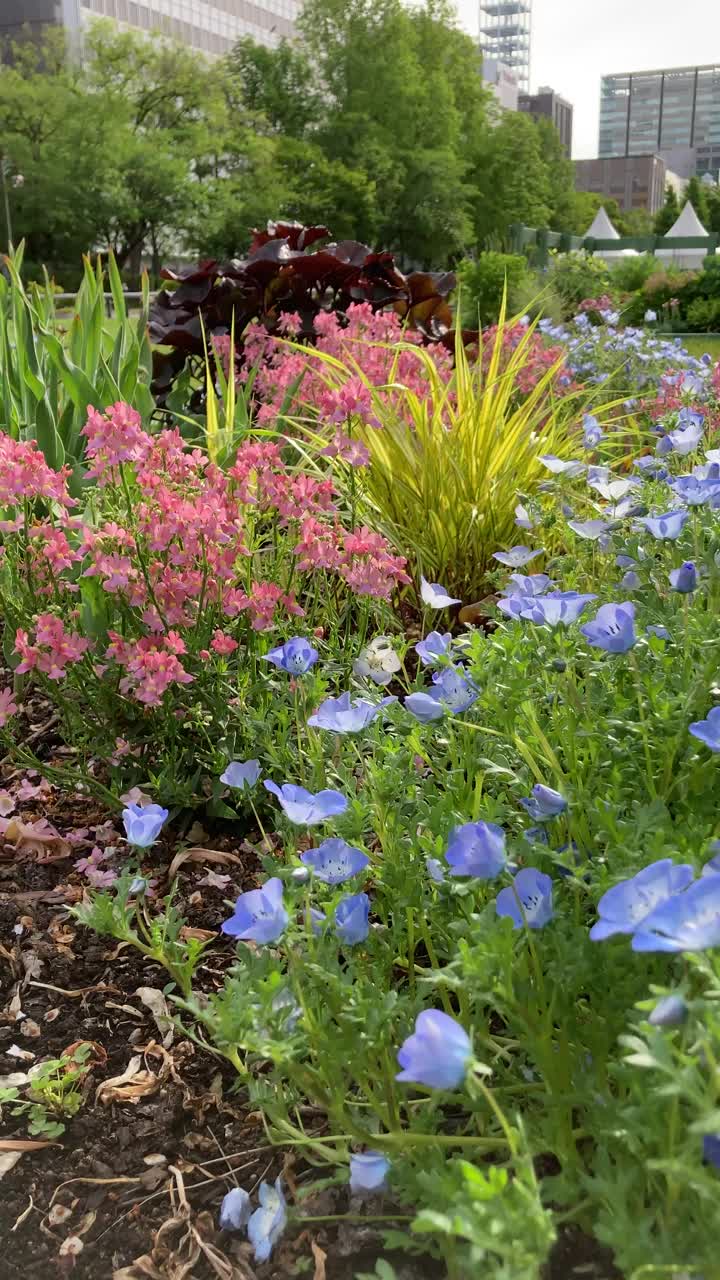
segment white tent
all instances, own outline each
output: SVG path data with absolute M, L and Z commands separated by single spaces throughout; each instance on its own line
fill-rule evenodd
M 655 256 L 665 264 L 687 269 L 701 269 L 703 261 L 709 251 L 705 248 L 685 248 L 681 247 L 677 249 L 669 248 L 658 249 Z M 700 221 L 692 204 L 688 201 L 684 206 L 677 220 L 667 233 L 666 238 L 671 239 L 682 237 L 705 237 L 709 234 Z
M 597 239 L 620 239 L 620 235 L 612 223 L 604 207 L 602 205 L 597 211 L 594 219 L 585 236 Z M 594 251 L 593 256 L 599 257 L 610 265 L 627 256 L 637 256 L 637 251 L 632 249 L 614 250 L 604 249 L 600 251 Z

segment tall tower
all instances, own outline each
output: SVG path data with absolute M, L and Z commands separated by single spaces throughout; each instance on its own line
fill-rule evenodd
M 484 56 L 506 65 L 514 70 L 521 90 L 529 91 L 532 0 L 479 0 L 479 15 L 480 47 Z

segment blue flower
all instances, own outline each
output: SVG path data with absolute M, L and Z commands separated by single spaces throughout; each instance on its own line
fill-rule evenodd
M 445 656 L 448 652 L 453 638 L 450 633 L 441 634 L 437 631 L 431 631 L 426 638 L 415 645 L 415 649 L 421 661 L 424 666 L 431 666 L 437 663 L 438 658 Z
M 720 876 L 713 874 L 700 879 L 656 908 L 642 923 L 633 936 L 632 950 L 642 952 L 677 952 L 706 950 L 720 945 Z
M 513 569 L 518 569 L 529 563 L 543 553 L 542 549 L 534 550 L 522 545 L 512 547 L 508 552 L 501 551 L 493 553 L 493 558 L 497 560 L 502 564 Z
M 451 834 L 445 855 L 453 876 L 470 876 L 481 879 L 491 879 L 500 874 L 506 864 L 505 837 L 503 829 L 496 824 L 481 821 L 473 823 L 469 823 L 456 827 Z
M 648 1020 L 652 1026 L 671 1027 L 676 1027 L 683 1024 L 686 1020 L 688 1015 L 688 1007 L 682 996 L 676 994 L 666 996 L 660 999 L 649 1015 Z
M 219 1229 L 227 1231 L 238 1231 L 247 1226 L 251 1213 L 251 1200 L 249 1194 L 242 1188 L 234 1187 L 223 1198 L 219 1213 Z
M 450 597 L 445 588 L 440 583 L 430 583 L 423 577 L 421 577 L 421 598 L 424 604 L 431 608 L 440 609 L 461 603 L 460 599 Z
M 652 455 L 646 455 L 634 460 L 633 465 L 640 470 L 661 480 L 666 478 L 668 474 L 667 468 L 663 464 L 658 458 Z
M 525 575 L 517 573 L 510 574 L 510 579 L 515 585 L 513 594 L 518 595 L 535 596 L 542 595 L 548 588 L 552 584 L 549 575 L 543 574 L 535 574 Z
M 698 576 L 696 567 L 694 562 L 684 562 L 681 567 L 670 572 L 669 579 L 672 589 L 677 592 L 687 594 L 696 590 L 698 583 Z
M 586 468 L 586 464 L 580 461 L 569 461 L 563 460 L 554 455 L 541 455 L 538 459 L 552 474 L 562 474 L 572 477 L 580 475 Z
M 241 940 L 251 940 L 259 944 L 266 944 L 275 942 L 280 938 L 288 923 L 288 914 L 283 905 L 283 883 L 279 878 L 274 877 L 265 882 L 261 889 L 248 891 L 240 895 L 236 901 L 233 915 L 221 925 L 222 932 Z
M 169 811 L 156 804 L 150 804 L 143 807 L 137 804 L 130 804 L 123 810 L 122 815 L 127 841 L 138 848 L 147 848 L 154 844 L 163 826 L 169 815 Z
M 585 448 L 593 448 L 597 446 L 603 437 L 603 431 L 597 419 L 593 415 L 585 414 L 583 418 L 583 441 Z
M 559 815 L 567 809 L 567 801 L 559 792 L 541 784 L 536 784 L 532 789 L 531 798 L 521 798 L 520 802 L 533 820 L 542 822 Z
M 296 676 L 306 673 L 318 659 L 318 651 L 304 638 L 297 637 L 289 640 L 282 645 L 268 652 L 263 658 L 288 673 Z
M 226 785 L 238 789 L 252 789 L 258 781 L 261 772 L 259 760 L 255 759 L 250 759 L 245 762 L 237 761 L 230 762 L 220 777 L 220 781 Z
M 287 1223 L 287 1210 L 280 1176 L 273 1185 L 262 1181 L 259 1191 L 260 1206 L 252 1215 L 248 1224 L 248 1238 L 254 1249 L 254 1258 L 256 1262 L 264 1262 L 269 1258 L 273 1247 L 284 1231 Z
M 568 522 L 569 527 L 580 537 L 587 540 L 595 541 L 611 529 L 611 524 L 605 520 L 599 519 L 592 519 L 585 521 L 578 521 L 572 520 Z
M 639 575 L 633 570 L 628 570 L 623 576 L 620 585 L 625 590 L 631 591 L 639 589 L 642 585 L 642 581 Z
M 515 508 L 515 525 L 524 529 L 531 530 L 538 525 L 539 520 L 534 518 L 522 504 L 518 504 Z
M 675 494 L 689 507 L 704 505 L 709 502 L 714 502 L 720 495 L 720 484 L 717 479 L 703 479 L 696 474 L 692 474 L 679 477 L 669 483 Z
M 644 517 L 639 522 L 658 540 L 676 540 L 682 532 L 689 517 L 688 512 L 684 510 L 675 510 L 663 514 L 657 517 Z
M 309 725 L 339 734 L 346 734 L 358 732 L 366 728 L 375 718 L 383 707 L 397 701 L 395 697 L 390 696 L 382 699 L 379 703 L 373 703 L 364 699 L 355 699 L 351 704 L 350 693 L 346 692 L 338 697 L 326 699 L 308 720 Z
M 716 852 L 714 856 L 704 865 L 701 871 L 701 875 L 704 876 L 712 874 L 720 874 L 720 853 Z M 718 841 L 715 841 L 711 844 L 710 849 L 717 848 Z
M 502 889 L 496 898 L 496 912 L 498 916 L 511 918 L 516 928 L 528 927 L 539 930 L 553 918 L 552 880 L 549 876 L 530 866 L 520 870 L 514 878 L 513 885 Z
M 710 710 L 706 719 L 698 722 L 694 722 L 689 725 L 689 732 L 696 738 L 703 742 L 712 752 L 720 752 L 720 706 L 716 706 Z
M 445 879 L 445 873 L 441 862 L 437 859 L 430 857 L 426 857 L 426 869 L 431 879 L 436 883 L 443 883 Z
M 463 1081 L 472 1051 L 471 1042 L 466 1032 L 452 1017 L 438 1010 L 422 1010 L 417 1017 L 413 1034 L 406 1038 L 397 1054 L 398 1062 L 402 1069 L 396 1076 L 397 1080 L 422 1084 L 432 1088 L 447 1089 L 457 1088 Z
M 267 790 L 276 795 L 288 819 L 298 825 L 316 825 L 330 817 L 342 814 L 347 809 L 347 799 L 339 792 L 328 789 L 312 794 L 304 788 L 293 784 L 284 784 L 280 787 L 274 782 L 265 779 L 264 785 Z
M 675 865 L 670 858 L 656 861 L 644 868 L 634 876 L 613 886 L 601 898 L 598 904 L 598 914 L 600 918 L 590 931 L 590 940 L 604 940 L 617 934 L 633 934 L 647 917 L 658 907 L 687 886 L 693 880 L 693 868 L 686 864 Z
M 711 1133 L 703 1136 L 703 1159 L 705 1163 L 714 1165 L 720 1171 L 720 1134 L 711 1135 Z
M 637 641 L 634 625 L 635 606 L 631 601 L 620 604 L 608 604 L 601 606 L 593 620 L 581 626 L 580 631 L 592 646 L 613 653 L 626 653 Z
M 530 929 L 540 929 L 552 919 L 552 882 L 550 877 L 533 867 L 523 867 L 516 875 L 511 885 L 501 889 L 496 898 L 495 907 L 497 915 L 509 915 L 517 930 L 523 928 L 526 923 Z
M 546 830 L 541 826 L 533 826 L 524 830 L 522 834 L 523 838 L 530 843 L 539 843 L 545 845 L 549 845 L 549 838 Z
M 670 634 L 666 627 L 662 625 L 651 625 L 646 626 L 646 633 L 656 637 L 657 638 L 666 641 L 670 639 Z
M 404 706 L 420 723 L 425 724 L 442 719 L 445 711 L 442 703 L 430 693 L 424 692 L 417 692 L 405 697 Z
M 361 850 L 350 845 L 340 838 L 335 837 L 324 840 L 319 847 L 306 850 L 299 856 L 305 866 L 311 868 L 317 879 L 328 884 L 340 884 L 361 872 L 368 866 L 370 859 Z
M 150 883 L 147 877 L 141 876 L 136 876 L 130 883 L 128 891 L 129 895 L 138 896 L 146 892 Z
M 557 625 L 569 625 L 578 619 L 588 604 L 597 598 L 594 594 L 581 594 L 575 591 L 551 592 L 539 597 L 511 597 L 507 600 L 498 600 L 498 608 L 510 615 L 553 627 Z
M 697 449 L 703 435 L 703 420 L 702 415 L 696 415 L 699 421 L 691 421 L 685 426 L 669 432 L 659 443 L 657 447 L 658 454 L 665 453 L 672 451 L 681 456 L 685 456 Z
M 335 925 L 337 934 L 341 941 L 348 945 L 354 945 L 365 940 L 369 931 L 369 912 L 370 900 L 365 892 L 343 898 L 338 904 L 335 910 Z
M 390 1169 L 390 1162 L 382 1153 L 374 1150 L 370 1150 L 363 1153 L 350 1155 L 350 1187 L 351 1195 L 366 1192 L 378 1192 L 384 1190 L 387 1184 L 387 1176 Z
M 433 674 L 433 683 L 435 687 L 430 696 L 438 699 L 453 714 L 460 714 L 469 709 L 478 698 L 479 693 L 473 682 L 466 676 L 462 665 L 445 667 L 442 671 Z

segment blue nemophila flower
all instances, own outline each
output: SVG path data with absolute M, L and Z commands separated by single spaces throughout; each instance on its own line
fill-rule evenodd
M 533 826 L 524 830 L 522 834 L 523 838 L 530 843 L 537 843 L 549 845 L 549 838 L 547 832 L 542 826 Z
M 439 609 L 462 603 L 459 599 L 451 597 L 443 586 L 438 583 L 430 583 L 423 577 L 421 577 L 421 598 L 424 604 L 432 608 Z
M 634 460 L 633 465 L 646 474 L 651 475 L 660 480 L 665 479 L 668 474 L 667 469 L 659 459 L 653 455 L 646 455 Z
M 261 889 L 253 890 L 241 894 L 236 901 L 233 915 L 220 926 L 223 933 L 241 940 L 251 940 L 259 944 L 268 944 L 278 940 L 287 926 L 289 918 L 283 904 L 283 882 L 277 877 L 273 877 L 265 882 Z
M 265 779 L 264 785 L 267 790 L 276 795 L 288 819 L 298 825 L 315 825 L 325 821 L 329 817 L 341 814 L 347 809 L 347 800 L 341 793 L 327 788 L 313 795 L 303 787 L 292 784 L 284 784 L 280 787 L 274 782 Z
M 533 596 L 542 595 L 549 587 L 552 583 L 548 574 L 535 574 L 525 575 L 518 573 L 514 573 L 510 575 L 510 579 L 515 585 L 511 594 L 520 595 Z
M 686 889 L 670 898 L 645 918 L 633 936 L 632 949 L 639 952 L 669 952 L 702 951 L 720 945 L 720 876 L 712 874 L 696 881 Z
M 554 455 L 542 455 L 537 459 L 553 474 L 562 474 L 572 477 L 580 475 L 586 468 L 586 464 L 580 461 L 572 460 L 563 460 Z
M 239 1231 L 246 1227 L 251 1215 L 251 1199 L 247 1191 L 239 1187 L 234 1187 L 223 1198 L 219 1213 L 219 1226 L 221 1230 L 230 1231 Z
M 248 1224 L 248 1238 L 254 1249 L 254 1258 L 256 1262 L 263 1262 L 268 1259 L 274 1246 L 284 1231 L 287 1223 L 287 1210 L 280 1176 L 273 1185 L 262 1181 L 259 1191 L 260 1207 L 253 1212 Z
M 658 540 L 676 540 L 682 532 L 689 517 L 687 510 L 676 510 L 668 512 L 656 517 L 647 517 L 640 519 L 639 523 L 645 528 Z
M 693 722 L 689 725 L 689 732 L 696 738 L 703 742 L 713 752 L 720 752 L 720 706 L 716 706 L 710 710 L 705 720 Z
M 696 590 L 698 583 L 698 574 L 694 562 L 688 561 L 683 563 L 680 567 L 670 572 L 669 579 L 672 589 L 677 592 L 685 594 L 690 593 Z
M 445 711 L 443 704 L 432 694 L 425 692 L 417 692 L 407 696 L 404 701 L 404 706 L 420 723 L 425 724 L 442 719 Z
M 390 1162 L 382 1153 L 374 1150 L 370 1150 L 365 1152 L 351 1155 L 350 1160 L 350 1190 L 353 1195 L 365 1192 L 378 1192 L 385 1189 L 390 1168 Z
M 616 566 L 620 568 L 628 569 L 637 568 L 637 561 L 632 557 L 626 554 L 620 554 L 616 555 L 615 562 Z
M 314 665 L 318 658 L 318 652 L 305 638 L 295 637 L 265 654 L 263 659 L 290 674 L 297 676 L 305 673 Z
M 712 1164 L 716 1168 L 720 1170 L 720 1134 L 706 1134 L 703 1138 L 703 1161 L 708 1164 Z
M 583 418 L 583 443 L 585 447 L 589 449 L 597 446 L 603 437 L 603 431 L 596 417 L 586 413 Z
M 338 697 L 326 699 L 308 720 L 309 725 L 339 734 L 356 733 L 366 728 L 376 717 L 382 708 L 398 700 L 392 696 L 384 698 L 377 704 L 361 698 L 351 702 L 350 693 L 346 692 Z
M 550 592 L 539 597 L 512 597 L 498 601 L 498 608 L 509 615 L 553 627 L 559 625 L 566 626 L 576 622 L 588 604 L 597 598 L 594 594 L 581 594 L 575 591 Z
M 493 553 L 493 558 L 497 560 L 502 564 L 513 569 L 518 569 L 529 563 L 543 553 L 542 549 L 534 550 L 522 545 L 512 547 L 508 552 L 500 551 Z
M 421 661 L 424 666 L 431 666 L 436 664 L 438 659 L 447 655 L 451 645 L 452 637 L 450 633 L 441 634 L 437 631 L 432 631 L 422 640 L 415 645 L 415 649 Z
M 696 450 L 703 436 L 703 417 L 699 414 L 692 414 L 693 421 L 685 419 L 685 424 L 670 432 L 659 441 L 656 452 L 661 455 L 670 452 L 674 452 L 680 456 L 685 456 Z M 678 417 L 682 417 L 683 410 Z
M 515 525 L 526 530 L 531 530 L 539 524 L 539 520 L 532 515 L 523 504 L 517 504 L 515 508 Z
M 259 762 L 256 758 L 245 761 L 233 761 L 229 763 L 225 770 L 220 776 L 220 781 L 230 787 L 238 789 L 251 789 L 256 785 L 261 771 Z
M 636 571 L 632 570 L 628 570 L 623 576 L 620 585 L 624 589 L 630 591 L 637 590 L 642 587 L 642 580 Z
M 432 678 L 434 686 L 431 696 L 435 697 L 453 714 L 461 714 L 472 706 L 479 696 L 479 691 L 471 679 L 467 677 L 462 665 L 445 667 L 439 672 L 434 673 Z
M 479 821 L 464 824 L 455 828 L 451 834 L 445 855 L 453 876 L 469 876 L 481 879 L 492 879 L 500 873 L 506 865 L 505 834 L 502 828 L 496 824 Z
M 717 479 L 704 479 L 695 474 L 681 476 L 669 483 L 675 494 L 688 506 L 701 506 L 720 497 L 720 484 Z
M 611 525 L 607 521 L 600 519 L 591 519 L 586 521 L 580 521 L 572 520 L 568 522 L 569 527 L 579 536 L 584 539 L 591 541 L 595 541 L 611 529 Z
M 496 899 L 496 912 L 498 916 L 511 918 L 516 928 L 527 926 L 534 929 L 542 928 L 553 918 L 552 880 L 549 876 L 531 867 L 521 868 L 515 876 L 512 885 L 501 890 Z
M 613 886 L 601 898 L 598 904 L 599 919 L 590 931 L 590 940 L 604 940 L 617 934 L 633 934 L 643 922 L 658 907 L 690 884 L 693 878 L 693 868 L 686 864 L 675 864 L 668 857 L 654 862 L 643 869 L 634 876 Z
M 150 804 L 143 807 L 137 804 L 130 804 L 122 811 L 122 816 L 128 843 L 138 848 L 147 848 L 154 844 L 169 814 L 168 810 L 156 804 Z
M 343 898 L 338 904 L 335 910 L 335 926 L 337 935 L 344 944 L 353 945 L 363 941 L 367 938 L 369 930 L 369 912 L 370 900 L 365 892 Z
M 396 1076 L 397 1080 L 422 1084 L 432 1088 L 455 1089 L 462 1083 L 472 1054 L 471 1042 L 463 1027 L 447 1014 L 438 1010 L 422 1010 L 416 1019 L 414 1033 L 405 1040 L 397 1054 L 397 1060 L 402 1069 Z
M 437 859 L 430 857 L 426 857 L 426 869 L 431 879 L 436 883 L 443 883 L 445 879 L 445 873 L 441 862 Z
M 555 817 L 564 812 L 567 807 L 567 800 L 557 791 L 542 784 L 537 784 L 533 787 L 530 798 L 521 798 L 520 802 L 533 820 L 542 822 Z
M 682 996 L 675 994 L 662 997 L 648 1016 L 648 1020 L 652 1026 L 671 1027 L 681 1026 L 686 1020 L 688 1015 L 688 1007 Z
M 701 875 L 704 876 L 712 874 L 720 874 L 720 853 L 716 852 L 714 856 L 704 865 L 701 871 Z M 717 840 L 709 847 L 717 846 Z
M 359 849 L 350 845 L 340 838 L 334 837 L 322 842 L 319 847 L 309 849 L 300 854 L 301 860 L 306 867 L 311 868 L 317 879 L 328 884 L 340 884 L 365 870 L 369 863 L 369 857 Z
M 662 625 L 651 625 L 646 626 L 646 633 L 659 639 L 666 640 L 670 640 L 670 634 L 666 627 Z
M 591 646 L 613 653 L 624 653 L 634 646 L 637 640 L 634 624 L 635 605 L 631 602 L 625 602 L 621 604 L 608 604 L 601 606 L 593 620 L 581 626 L 580 630 Z

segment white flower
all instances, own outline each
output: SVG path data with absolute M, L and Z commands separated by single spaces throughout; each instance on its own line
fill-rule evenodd
M 353 669 L 356 675 L 373 680 L 377 685 L 384 686 L 390 683 L 394 674 L 401 670 L 402 665 L 400 659 L 392 646 L 390 638 L 385 636 L 378 636 L 363 649 L 353 665 Z

